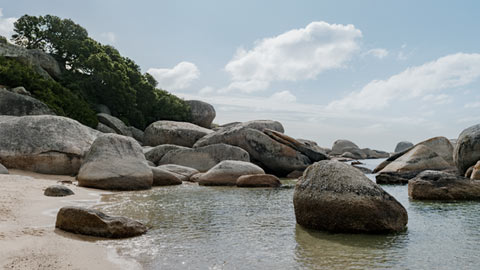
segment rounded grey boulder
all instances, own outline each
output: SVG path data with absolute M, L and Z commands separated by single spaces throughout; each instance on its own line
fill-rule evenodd
M 348 140 L 339 140 L 335 141 L 332 147 L 332 151 L 329 153 L 332 155 L 341 155 L 346 152 L 348 152 L 352 153 L 353 150 L 356 149 L 360 150 L 358 146 L 354 143 Z
M 453 154 L 453 158 L 456 166 L 460 175 L 464 175 L 468 168 L 476 164 L 476 162 L 480 160 L 480 124 L 477 124 L 468 128 L 461 132 L 457 141 Z
M 4 116 L 0 116 L 0 162 L 9 168 L 25 170 L 48 174 L 60 174 L 65 175 L 76 174 L 86 153 L 97 136 L 99 132 L 87 127 L 72 119 L 58 116 L 43 115 L 41 116 L 26 116 L 20 117 Z
M 24 116 L 29 115 L 55 115 L 55 113 L 46 105 L 42 102 L 34 98 L 24 95 L 8 91 L 5 89 L 0 88 L 0 115 Z
M 211 125 L 213 121 L 216 116 L 216 112 L 213 106 L 205 102 L 197 100 L 187 100 L 186 102 L 190 107 L 191 109 L 192 123 L 205 128 L 211 128 Z
M 401 231 L 405 229 L 408 219 L 406 210 L 397 200 L 368 178 L 360 171 L 347 164 L 335 161 L 320 161 L 310 166 L 296 185 L 293 198 L 296 219 L 298 224 L 311 229 L 345 233 L 387 233 Z
M 249 162 L 250 160 L 248 152 L 238 147 L 225 144 L 215 144 L 196 148 L 187 148 L 170 151 L 163 156 L 159 162 L 158 165 L 167 164 L 175 164 L 193 168 L 201 172 L 205 172 L 219 163 L 224 160 L 237 160 Z
M 235 186 L 237 183 L 237 179 L 241 176 L 245 175 L 266 174 L 261 168 L 254 164 L 248 162 L 240 161 L 235 161 L 227 160 L 221 162 L 212 168 L 201 176 L 198 181 L 200 185 L 209 186 Z
M 213 132 L 213 131 L 196 125 L 191 123 L 184 122 L 166 121 L 158 121 L 151 124 L 146 128 L 144 136 L 144 145 L 155 146 L 165 144 L 172 144 L 182 146 L 191 147 L 201 138 L 208 134 Z
M 414 146 L 414 144 L 408 141 L 402 141 L 398 143 L 397 144 L 395 148 L 395 152 L 394 150 L 395 153 L 401 152 L 410 148 Z
M 131 190 L 148 189 L 152 186 L 153 178 L 152 170 L 148 165 L 146 160 L 143 154 L 141 146 L 132 138 L 115 134 L 105 134 L 98 137 L 93 143 L 83 162 L 78 174 L 77 178 L 79 186 L 88 187 L 111 190 Z

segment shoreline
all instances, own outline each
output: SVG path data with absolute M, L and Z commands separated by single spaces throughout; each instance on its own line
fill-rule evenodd
M 51 185 L 60 184 L 56 181 L 75 181 L 74 177 L 59 175 L 45 175 L 31 172 L 11 169 L 9 175 L 0 175 L 0 215 L 0 268 L 5 269 L 142 269 L 141 265 L 133 260 L 120 257 L 117 253 L 115 248 L 101 244 L 102 238 L 91 237 L 67 233 L 55 228 L 56 213 L 62 206 L 75 206 L 92 207 L 100 204 L 101 196 L 110 192 L 79 187 L 72 184 L 66 184 L 75 194 L 70 196 L 62 197 L 50 197 L 43 195 L 44 189 Z

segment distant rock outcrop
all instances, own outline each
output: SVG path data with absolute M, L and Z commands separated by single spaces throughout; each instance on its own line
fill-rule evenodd
M 205 102 L 197 100 L 187 100 L 186 103 L 190 106 L 192 119 L 192 123 L 205 128 L 211 128 L 212 123 L 215 117 L 216 117 L 216 113 L 214 107 L 211 105 Z
M 402 141 L 400 142 L 396 145 L 395 150 L 394 152 L 396 153 L 401 152 L 408 149 L 413 147 L 414 145 L 413 143 L 406 141 Z

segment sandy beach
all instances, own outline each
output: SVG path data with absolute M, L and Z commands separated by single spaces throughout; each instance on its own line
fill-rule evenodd
M 81 188 L 71 184 L 66 185 L 76 193 L 67 197 L 48 197 L 43 195 L 44 189 L 60 180 L 73 181 L 74 177 L 51 175 L 44 175 L 16 170 L 10 170 L 10 175 L 0 175 L 0 229 L 0 269 L 141 269 L 140 265 L 135 262 L 118 257 L 114 249 L 101 244 L 102 239 L 80 236 L 64 232 L 55 228 L 55 221 L 57 210 L 64 206 L 75 205 L 89 207 L 98 203 L 102 193 L 96 190 Z

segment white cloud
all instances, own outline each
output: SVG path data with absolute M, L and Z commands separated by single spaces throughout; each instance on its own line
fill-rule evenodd
M 427 94 L 429 95 L 425 95 L 422 99 L 424 101 L 430 102 L 436 105 L 440 105 L 449 104 L 453 102 L 453 100 L 451 96 L 444 94 Z
M 379 59 L 383 59 L 384 57 L 388 56 L 389 52 L 385 49 L 381 48 L 377 48 L 369 50 L 364 54 L 366 55 L 370 55 Z
M 285 103 L 291 103 L 296 102 L 296 97 L 289 91 L 280 91 L 282 92 L 277 92 L 273 94 L 270 98 L 271 100 L 280 102 Z
M 116 41 L 116 37 L 115 33 L 111 32 L 106 32 L 101 34 L 101 39 L 107 43 L 112 44 L 114 44 Z
M 376 80 L 372 81 L 363 87 L 360 91 L 356 91 L 339 100 L 333 101 L 326 108 L 333 110 L 368 110 L 383 109 L 390 105 L 393 101 L 404 100 L 432 95 L 442 90 L 466 85 L 477 79 L 480 75 L 480 54 L 470 54 L 458 53 L 443 57 L 431 62 L 426 63 L 420 66 L 412 67 L 385 80 Z M 440 96 L 440 100 L 449 100 L 444 96 Z
M 200 74 L 199 70 L 195 64 L 188 62 L 181 62 L 171 69 L 165 68 L 151 68 L 147 70 L 158 82 L 158 86 L 163 89 L 175 91 L 176 90 L 184 89 L 189 87 L 193 81 L 199 78 Z
M 225 70 L 231 74 L 233 82 L 226 90 L 237 89 L 246 92 L 258 91 L 268 87 L 271 81 L 293 81 L 307 79 L 312 79 L 324 71 L 337 68 L 343 67 L 346 63 L 358 49 L 357 39 L 361 37 L 362 33 L 352 25 L 329 24 L 325 22 L 312 22 L 304 28 L 291 30 L 277 36 L 258 41 L 251 50 L 238 49 L 232 60 L 225 66 Z
M 199 91 L 199 95 L 206 95 L 211 94 L 215 92 L 215 89 L 213 87 L 207 86 L 205 87 L 200 90 Z
M 0 8 L 0 35 L 6 37 L 8 40 L 14 32 L 13 33 L 14 26 L 14 22 L 18 19 L 16 18 L 3 18 L 3 10 L 4 9 Z
M 464 107 L 467 108 L 479 108 L 480 106 L 480 101 L 478 102 L 474 102 L 465 104 Z

